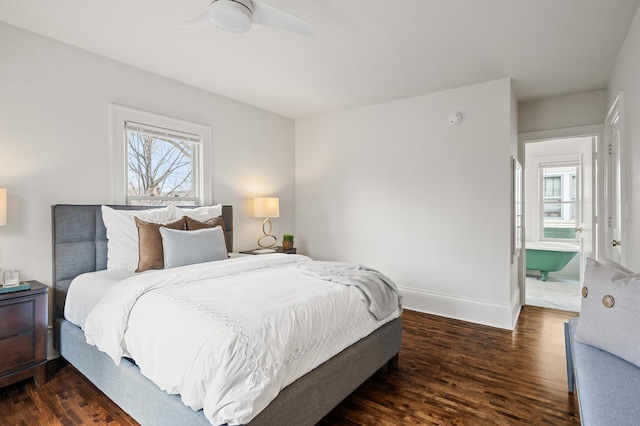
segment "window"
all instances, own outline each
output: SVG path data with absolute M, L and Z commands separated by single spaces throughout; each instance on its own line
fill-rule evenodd
M 543 216 L 543 239 L 577 240 L 576 233 L 577 223 L 576 210 L 577 201 L 576 197 L 577 191 L 576 187 L 578 167 L 578 163 L 551 163 L 540 165 L 542 181 L 542 194 L 541 205 Z
M 197 158 L 200 142 L 198 135 L 183 134 L 167 129 L 153 128 L 147 125 L 127 121 L 126 126 L 127 152 L 127 204 L 146 205 L 152 205 L 173 203 L 185 205 L 193 205 L 198 204 L 197 177 Z
M 209 147 L 210 131 L 208 127 L 171 118 L 119 106 L 111 105 L 114 183 L 113 187 L 115 202 L 119 204 L 150 205 L 165 205 L 169 204 L 190 205 L 207 204 L 211 202 L 211 196 L 209 173 Z
M 543 190 L 544 216 L 545 218 L 552 217 L 561 217 L 562 213 L 561 208 L 562 208 L 561 204 L 555 204 L 554 202 L 560 201 L 562 196 L 562 176 L 544 176 L 543 181 Z
M 545 199 L 552 198 L 556 198 L 560 199 L 562 192 L 562 176 L 544 176 L 544 195 Z

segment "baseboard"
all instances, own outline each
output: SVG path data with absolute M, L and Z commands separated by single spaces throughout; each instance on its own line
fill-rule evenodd
M 513 330 L 520 312 L 520 291 L 516 291 L 509 303 L 503 304 L 481 300 L 467 298 L 407 287 L 398 287 L 403 297 L 403 306 L 407 309 L 490 326 L 504 329 Z

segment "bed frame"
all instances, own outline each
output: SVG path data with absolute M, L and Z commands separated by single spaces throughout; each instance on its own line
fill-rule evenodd
M 83 331 L 63 317 L 65 299 L 71 280 L 82 273 L 106 269 L 107 247 L 106 231 L 102 218 L 101 205 L 53 205 L 52 210 L 53 274 L 55 325 L 55 344 L 60 354 L 125 411 L 143 425 L 174 425 L 178 424 L 205 425 L 210 424 L 201 411 L 195 411 L 183 404 L 178 395 L 169 395 L 140 373 L 138 367 L 125 358 L 118 367 L 108 356 L 86 342 Z M 276 399 L 252 421 L 251 425 L 273 425 L 277 424 L 312 425 L 319 421 L 354 390 L 380 368 L 397 366 L 401 342 L 402 324 L 399 318 L 388 323 L 310 372 L 282 390 Z M 233 248 L 233 215 L 231 206 L 223 206 L 223 218 L 225 225 L 227 247 L 230 253 Z M 145 208 L 138 206 L 111 206 L 112 208 L 132 210 Z

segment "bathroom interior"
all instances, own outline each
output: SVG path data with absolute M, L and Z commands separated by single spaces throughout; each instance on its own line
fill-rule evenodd
M 579 312 L 581 300 L 581 263 L 590 255 L 593 227 L 587 224 L 593 223 L 593 179 L 592 162 L 595 136 L 528 142 L 525 146 L 525 168 L 524 172 L 525 194 L 525 241 L 527 270 L 525 288 L 527 305 L 537 306 Z

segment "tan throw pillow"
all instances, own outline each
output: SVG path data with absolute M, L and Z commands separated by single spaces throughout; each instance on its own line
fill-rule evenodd
M 177 230 L 184 230 L 186 226 L 185 216 L 175 221 L 164 224 L 149 222 L 134 217 L 138 229 L 139 245 L 139 256 L 138 267 L 134 272 L 141 272 L 152 269 L 164 269 L 164 255 L 161 235 L 159 231 L 160 227 L 165 227 Z
M 192 218 L 188 216 L 185 216 L 186 224 L 186 229 L 190 231 L 208 228 L 214 228 L 220 226 L 222 229 L 225 242 L 225 247 L 227 247 L 226 236 L 224 225 L 223 217 L 220 216 L 202 221 L 197 220 Z
M 224 231 L 224 224 L 222 216 L 220 216 L 206 220 L 207 221 L 200 221 L 187 216 L 185 216 L 186 222 L 186 230 L 195 230 L 207 228 L 212 228 L 217 226 L 221 226 Z

